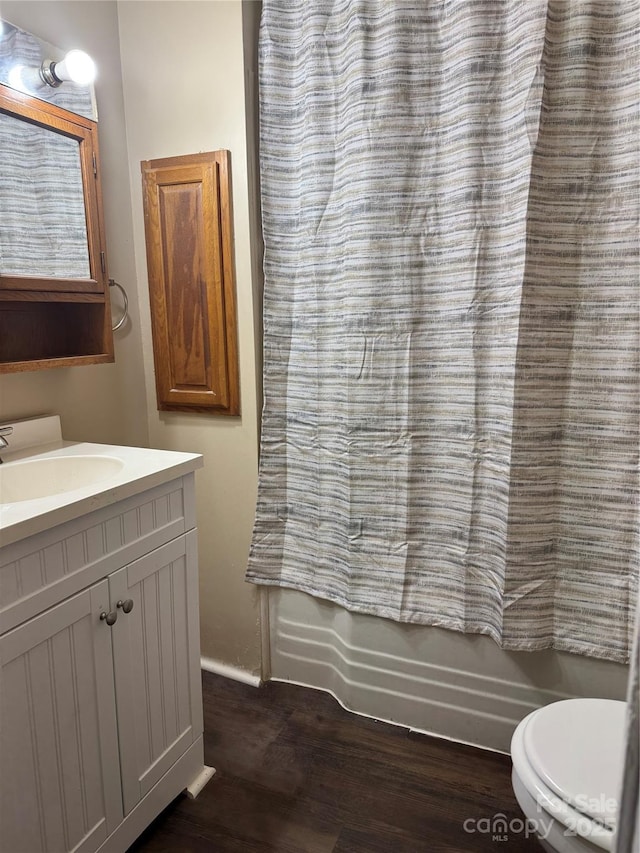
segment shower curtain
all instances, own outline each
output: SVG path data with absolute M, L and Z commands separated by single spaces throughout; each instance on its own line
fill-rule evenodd
M 487 634 L 508 649 L 558 648 L 620 661 L 628 660 L 638 576 L 639 421 L 638 212 L 638 2 L 634 0 L 310 0 L 264 0 L 260 41 L 260 143 L 265 279 L 264 320 L 264 404 L 258 503 L 247 580 L 297 589 L 357 611 L 403 621 Z

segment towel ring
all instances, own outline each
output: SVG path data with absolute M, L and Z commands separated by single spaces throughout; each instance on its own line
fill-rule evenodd
M 117 287 L 121 293 L 124 301 L 123 314 L 117 323 L 112 326 L 112 331 L 117 331 L 122 327 L 128 316 L 128 298 L 125 290 L 120 284 L 113 279 L 109 279 L 108 283 L 110 287 Z

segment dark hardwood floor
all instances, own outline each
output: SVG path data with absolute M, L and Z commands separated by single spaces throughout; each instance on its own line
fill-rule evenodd
M 170 805 L 130 849 L 130 853 L 300 853 L 412 853 L 484 851 L 518 853 L 541 853 L 536 841 L 521 832 L 520 813 L 511 791 L 509 758 L 418 734 L 348 713 L 328 694 L 287 684 L 270 683 L 261 690 L 203 672 L 205 724 L 205 761 L 218 771 L 196 800 L 181 796 Z M 489 831 L 494 817 L 500 814 L 513 824 L 507 838 L 495 839 Z

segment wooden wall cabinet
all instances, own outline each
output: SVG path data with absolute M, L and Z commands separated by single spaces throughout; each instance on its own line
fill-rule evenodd
M 239 391 L 231 193 L 230 152 L 220 151 L 160 159 L 142 162 L 145 228 L 158 410 L 165 411 L 191 411 L 230 415 L 239 415 Z
M 16 147 L 10 130 L 0 141 L 0 146 L 11 146 L 26 163 L 18 175 L 11 171 L 6 150 L 0 154 L 0 294 L 0 373 L 109 362 L 114 359 L 99 166 L 97 125 L 93 121 L 0 84 L 0 125 L 5 133 L 10 123 L 26 132 L 41 129 L 46 137 L 64 144 L 70 142 L 75 172 L 71 177 L 77 182 L 79 216 L 86 231 L 86 272 L 75 275 L 17 273 L 5 256 L 13 253 L 13 248 L 24 243 L 28 257 L 30 240 L 34 240 L 35 222 L 31 228 L 30 213 L 23 213 L 24 229 L 21 234 L 8 230 L 6 210 L 20 204 L 21 194 L 37 196 L 39 210 L 60 222 L 64 223 L 65 201 L 60 201 L 55 185 L 65 186 L 67 175 L 57 175 L 58 164 L 54 155 L 49 160 L 41 154 L 37 167 L 30 167 L 28 146 Z M 40 180 L 40 167 L 49 165 L 48 179 Z M 44 256 L 49 250 L 45 225 Z M 51 254 L 55 253 L 55 240 L 51 239 Z

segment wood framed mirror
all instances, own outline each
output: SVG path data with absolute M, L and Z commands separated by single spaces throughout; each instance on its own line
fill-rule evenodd
M 114 360 L 99 169 L 97 126 L 94 121 L 0 84 L 0 315 L 0 373 Z
M 5 289 L 92 291 L 103 291 L 106 265 L 98 200 L 97 163 L 97 127 L 95 122 L 0 84 L 0 147 L 2 154 L 0 165 L 0 288 Z

